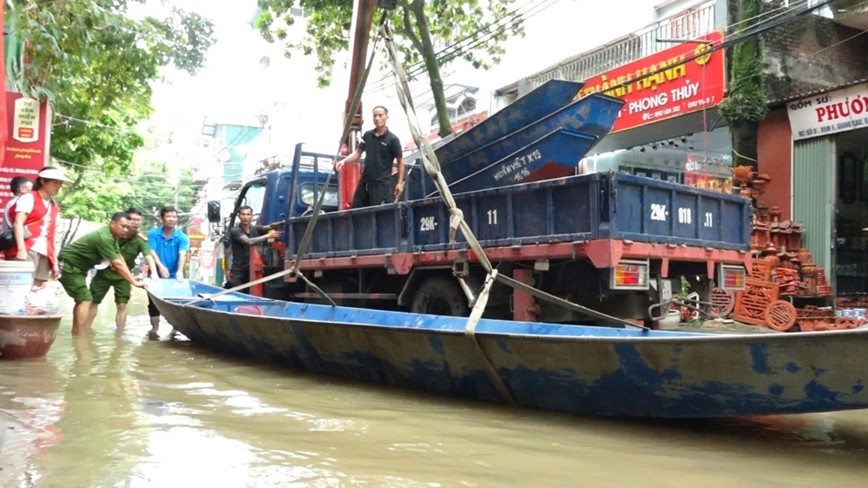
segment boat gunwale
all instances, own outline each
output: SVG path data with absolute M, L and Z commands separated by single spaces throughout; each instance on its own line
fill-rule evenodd
M 482 319 L 473 334 L 481 338 L 509 337 L 549 341 L 627 343 L 707 343 L 752 342 L 756 345 L 830 338 L 843 339 L 850 336 L 868 336 L 868 328 L 828 331 L 794 332 L 782 332 L 774 331 L 751 333 L 724 333 L 689 331 L 615 329 L 603 326 L 576 324 L 561 324 L 541 322 L 524 322 L 494 319 Z M 346 306 L 341 308 L 353 313 L 368 313 L 405 314 L 441 320 L 440 324 L 427 323 L 419 326 L 385 324 L 328 320 L 317 318 L 297 318 L 274 315 L 254 315 L 196 305 L 190 302 L 191 298 L 167 298 L 156 295 L 156 299 L 181 308 L 196 309 L 219 314 L 228 314 L 239 317 L 251 317 L 286 323 L 365 328 L 451 335 L 465 335 L 467 318 L 380 310 Z M 240 305 L 254 305 L 312 307 L 333 308 L 329 305 L 281 301 L 264 298 L 255 298 L 251 300 L 238 300 L 227 300 L 223 303 L 236 303 Z M 498 325 L 513 327 L 552 327 L 564 330 L 580 328 L 589 334 L 539 333 L 489 329 Z M 593 329 L 627 331 L 631 335 L 595 335 Z M 445 328 L 442 321 L 450 322 Z

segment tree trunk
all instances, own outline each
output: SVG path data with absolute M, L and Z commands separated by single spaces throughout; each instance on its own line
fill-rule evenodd
M 70 244 L 75 236 L 81 223 L 82 219 L 81 217 L 75 217 L 70 220 L 70 224 L 65 234 L 61 240 L 61 248 L 63 248 Z
M 753 167 L 756 172 L 758 168 L 757 155 L 758 153 L 757 148 L 758 130 L 759 122 L 741 119 L 742 120 L 731 121 L 729 126 L 731 135 L 733 152 L 733 166 L 747 165 Z
M 424 11 L 424 1 L 415 1 L 409 6 L 413 12 L 421 43 L 420 51 L 429 76 L 429 83 L 434 101 L 438 120 L 440 137 L 446 137 L 452 133 L 451 125 L 439 66 Z

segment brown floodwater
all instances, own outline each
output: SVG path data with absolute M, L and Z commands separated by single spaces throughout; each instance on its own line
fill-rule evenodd
M 376 487 L 603 486 L 608 487 L 865 486 L 868 476 L 868 410 L 820 414 L 737 419 L 722 421 L 639 421 L 578 417 L 446 398 L 338 380 L 215 354 L 184 339 L 168 340 L 169 325 L 164 324 L 160 341 L 147 340 L 148 321 L 144 294 L 135 293 L 126 330 L 115 333 L 112 306 L 102 306 L 92 335 L 72 338 L 68 317 L 47 359 L 35 361 L 0 361 L 0 487 Z

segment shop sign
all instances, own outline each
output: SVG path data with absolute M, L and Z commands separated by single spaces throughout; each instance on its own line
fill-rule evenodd
M 46 101 L 39 102 L 20 93 L 6 92 L 6 126 L 7 130 L 3 160 L 0 164 L 0 208 L 5 207 L 6 202 L 13 196 L 9 188 L 10 180 L 17 176 L 27 176 L 34 179 L 39 170 L 48 164 L 50 132 L 50 109 Z
M 213 270 L 216 263 L 216 251 L 214 242 L 206 239 L 202 244 L 200 251 L 200 261 L 199 265 L 202 270 Z
M 211 269 L 214 267 L 216 260 L 216 254 L 213 249 L 209 250 L 202 249 L 200 253 L 200 267 L 204 269 Z
M 795 101 L 789 102 L 787 106 L 790 124 L 794 140 L 804 139 L 868 127 L 868 83 L 866 83 L 824 94 L 805 98 Z
M 722 49 L 712 50 L 712 46 L 722 43 L 722 33 L 716 32 L 697 39 L 709 42 L 697 44 L 686 43 L 657 53 L 603 74 L 587 79 L 577 98 L 597 91 L 626 100 L 611 131 L 616 132 L 714 107 L 722 101 L 725 87 L 724 66 L 724 53 Z

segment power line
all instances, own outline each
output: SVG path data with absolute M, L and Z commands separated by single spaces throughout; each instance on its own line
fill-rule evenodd
M 474 49 L 487 42 L 492 38 L 503 33 L 516 18 L 521 17 L 523 23 L 555 4 L 557 0 L 532 0 L 470 33 L 435 53 L 435 57 L 439 63 L 445 63 L 457 57 L 461 51 Z M 381 91 L 395 86 L 395 82 L 389 74 L 378 80 L 379 85 L 371 86 L 372 91 Z M 420 61 L 407 68 L 408 76 L 414 77 L 426 71 L 425 61 Z M 476 36 L 482 32 L 486 32 L 480 37 Z
M 53 115 L 62 121 L 54 123 L 53 122 L 52 127 L 57 127 L 62 126 L 67 129 L 70 129 L 71 123 L 75 123 L 83 125 L 87 127 L 97 127 L 105 131 L 123 135 L 133 135 L 143 137 L 135 128 L 128 128 L 120 126 L 113 126 L 89 120 L 82 119 L 57 113 Z
M 790 6 L 782 6 L 739 21 L 728 26 L 726 30 L 756 21 L 752 26 L 739 33 L 725 36 L 722 43 L 711 49 L 715 50 L 731 46 L 784 24 L 800 16 L 822 8 L 834 3 L 839 0 L 825 0 L 814 3 L 815 0 L 802 0 Z M 382 79 L 380 85 L 375 85 L 372 89 L 378 91 L 386 89 L 395 85 L 394 81 L 386 83 L 386 79 Z M 420 62 L 410 68 L 408 72 L 418 73 Z M 694 55 L 683 62 L 694 60 L 699 55 Z M 481 42 L 473 45 L 471 49 L 477 47 Z M 635 82 L 642 78 L 631 80 Z M 549 4 L 543 8 L 549 8 Z M 735 84 L 738 80 L 733 80 Z

